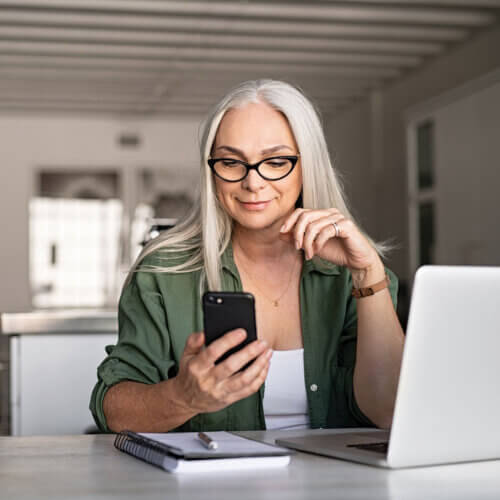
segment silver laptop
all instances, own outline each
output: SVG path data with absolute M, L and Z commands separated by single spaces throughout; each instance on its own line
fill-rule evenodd
M 390 433 L 378 430 L 332 434 L 332 430 L 316 431 L 311 434 L 276 440 L 279 445 L 304 451 L 383 467 L 394 468 L 494 459 L 500 458 L 500 267 L 423 266 L 416 273 L 394 415 Z

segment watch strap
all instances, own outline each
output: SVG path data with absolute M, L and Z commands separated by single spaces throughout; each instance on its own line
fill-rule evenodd
M 357 288 L 353 287 L 352 292 L 352 296 L 358 299 L 373 295 L 379 291 L 380 291 L 390 286 L 390 277 L 386 274 L 383 280 L 367 287 Z

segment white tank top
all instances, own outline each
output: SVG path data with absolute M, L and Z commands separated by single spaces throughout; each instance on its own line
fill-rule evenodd
M 303 349 L 295 349 L 293 350 L 275 350 L 271 359 L 270 366 L 265 384 L 265 389 L 263 403 L 266 425 L 266 429 L 294 429 L 309 428 L 308 404 L 305 383 L 304 372 Z

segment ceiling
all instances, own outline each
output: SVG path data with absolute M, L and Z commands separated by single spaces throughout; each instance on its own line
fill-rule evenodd
M 301 86 L 326 115 L 345 108 L 374 88 L 379 88 L 422 65 L 482 30 L 500 21 L 500 0 L 311 0 L 307 1 L 135 0 L 0 0 L 0 112 L 59 112 L 149 116 L 203 113 L 230 87 L 246 79 L 268 77 L 283 79 Z

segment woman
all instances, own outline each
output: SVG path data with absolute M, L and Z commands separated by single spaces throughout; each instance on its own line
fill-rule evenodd
M 243 83 L 223 99 L 207 122 L 201 144 L 201 198 L 187 221 L 154 240 L 140 255 L 124 286 L 119 307 L 119 341 L 98 369 L 98 382 L 92 395 L 91 408 L 100 429 L 118 431 L 125 429 L 151 432 L 311 427 L 377 426 L 387 428 L 391 423 L 403 346 L 403 333 L 394 310 L 397 280 L 383 265 L 379 255 L 382 250 L 358 229 L 348 211 L 330 161 L 321 125 L 312 105 L 298 90 L 281 81 L 262 80 Z M 200 294 L 204 289 L 252 292 L 256 299 L 258 340 L 215 366 L 214 361 L 245 338 L 244 330 L 231 331 L 205 349 Z M 367 287 L 373 286 L 375 293 L 365 297 Z M 255 361 L 245 370 L 239 370 L 255 357 Z

